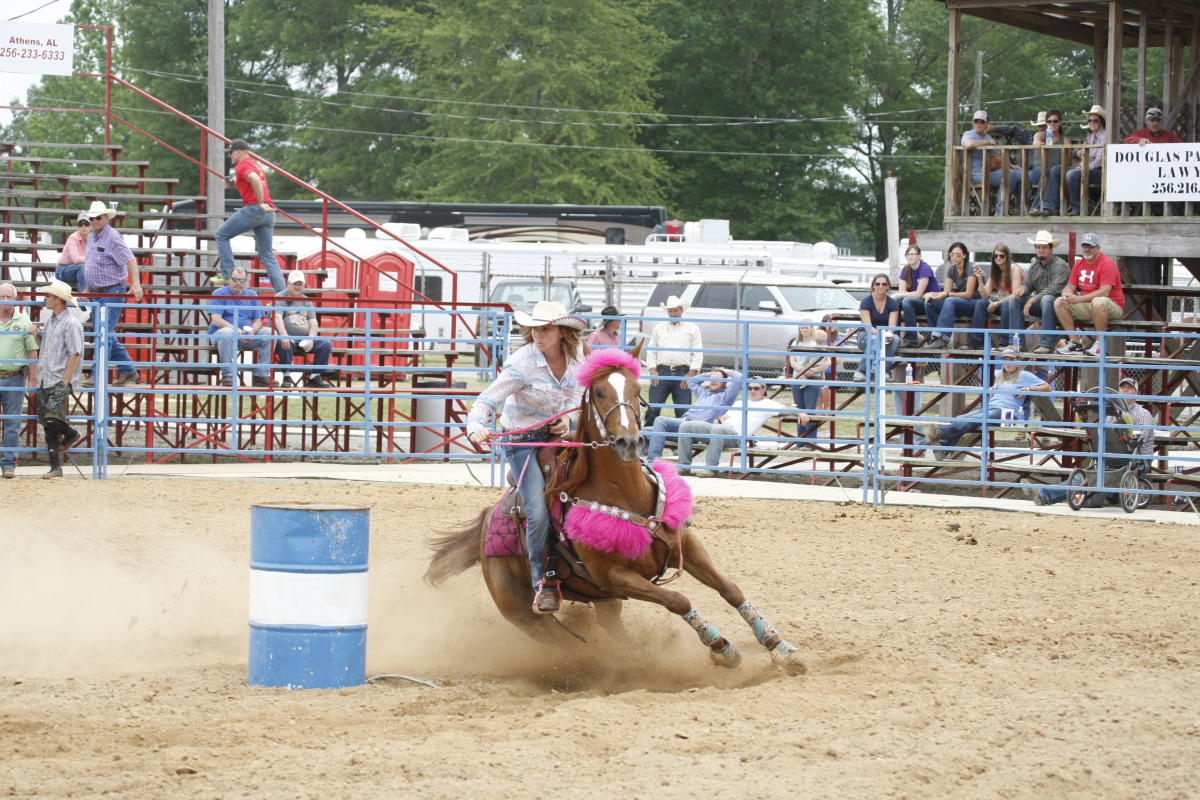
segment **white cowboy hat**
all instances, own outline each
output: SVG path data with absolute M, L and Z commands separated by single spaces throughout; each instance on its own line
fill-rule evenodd
M 110 219 L 118 214 L 116 210 L 111 208 L 101 201 L 97 200 L 92 202 L 86 212 L 89 218 L 104 216 L 108 216 Z
M 1027 240 L 1030 244 L 1039 245 L 1049 245 L 1052 247 L 1056 247 L 1060 245 L 1061 241 L 1053 238 L 1052 234 L 1047 230 L 1039 230 L 1035 237 Z
M 53 280 L 49 284 L 39 287 L 39 291 L 43 293 L 53 295 L 63 300 L 67 305 L 78 306 L 76 301 L 72 294 L 70 285 L 63 281 L 59 280 Z
M 1106 121 L 1107 119 L 1107 114 L 1105 110 L 1101 105 L 1095 104 L 1089 110 L 1085 112 L 1085 116 L 1089 116 L 1094 115 L 1099 116 Z
M 674 308 L 680 308 L 685 311 L 689 309 L 690 305 L 684 302 L 677 295 L 670 295 L 665 302 L 660 303 L 660 307 L 664 310 L 668 310 Z
M 570 316 L 563 304 L 553 301 L 543 300 L 535 304 L 530 314 L 517 309 L 514 313 L 514 320 L 523 327 L 538 327 L 551 324 L 571 328 L 577 330 L 584 330 L 587 326 L 586 321 L 578 317 Z
M 1038 115 L 1036 120 L 1029 122 L 1031 126 L 1039 127 L 1048 125 L 1046 119 L 1047 115 L 1047 111 L 1039 111 Z

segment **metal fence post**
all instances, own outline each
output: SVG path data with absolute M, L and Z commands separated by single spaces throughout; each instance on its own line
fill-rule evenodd
M 92 479 L 107 479 L 109 409 L 108 394 L 108 352 L 110 333 L 108 318 L 108 306 L 104 303 L 97 303 L 93 307 L 96 323 L 93 328 L 99 335 L 94 341 L 93 385 L 93 447 Z

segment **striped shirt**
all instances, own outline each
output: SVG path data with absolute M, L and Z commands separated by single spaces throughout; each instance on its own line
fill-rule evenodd
M 646 363 L 649 370 L 659 367 L 686 367 L 690 370 L 699 372 L 703 359 L 703 347 L 699 328 L 693 323 L 685 321 L 664 321 L 655 326 L 647 346 Z
M 134 257 L 118 231 L 110 225 L 106 225 L 101 231 L 92 233 L 87 242 L 84 275 L 85 285 L 92 291 L 104 289 L 127 283 L 128 275 L 128 264 Z
M 82 355 L 84 345 L 82 324 L 77 315 L 65 310 L 60 313 L 52 315 L 46 322 L 42 331 L 42 342 L 38 367 L 38 388 L 47 388 L 52 387 L 63 380 L 68 360 L 71 355 Z
M 583 390 L 575 377 L 582 362 L 582 353 L 568 360 L 562 379 L 557 380 L 551 372 L 544 356 L 533 343 L 528 343 L 515 351 L 496 380 L 479 395 L 468 416 L 468 434 L 484 430 L 497 410 L 503 405 L 500 421 L 501 430 L 513 430 L 527 427 L 579 405 Z

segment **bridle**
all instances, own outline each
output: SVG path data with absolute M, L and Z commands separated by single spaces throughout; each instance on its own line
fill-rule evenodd
M 585 408 L 590 412 L 590 416 L 597 429 L 599 438 L 596 442 L 576 443 L 580 445 L 592 447 L 612 447 L 617 439 L 609 432 L 606 422 L 612 413 L 622 408 L 627 408 L 635 420 L 639 418 L 638 410 L 633 403 L 623 400 L 616 403 L 602 415 L 597 407 L 590 388 L 585 390 L 581 404 L 581 408 Z

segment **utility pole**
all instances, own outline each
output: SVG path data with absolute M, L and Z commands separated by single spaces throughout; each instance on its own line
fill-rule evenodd
M 224 0 L 208 0 L 208 127 L 220 133 L 225 133 L 225 63 L 225 45 Z M 225 166 L 224 142 L 214 136 L 208 136 L 206 165 L 216 173 L 206 175 L 205 188 L 207 215 L 205 229 L 214 230 L 221 224 L 225 211 L 225 188 L 224 184 Z

